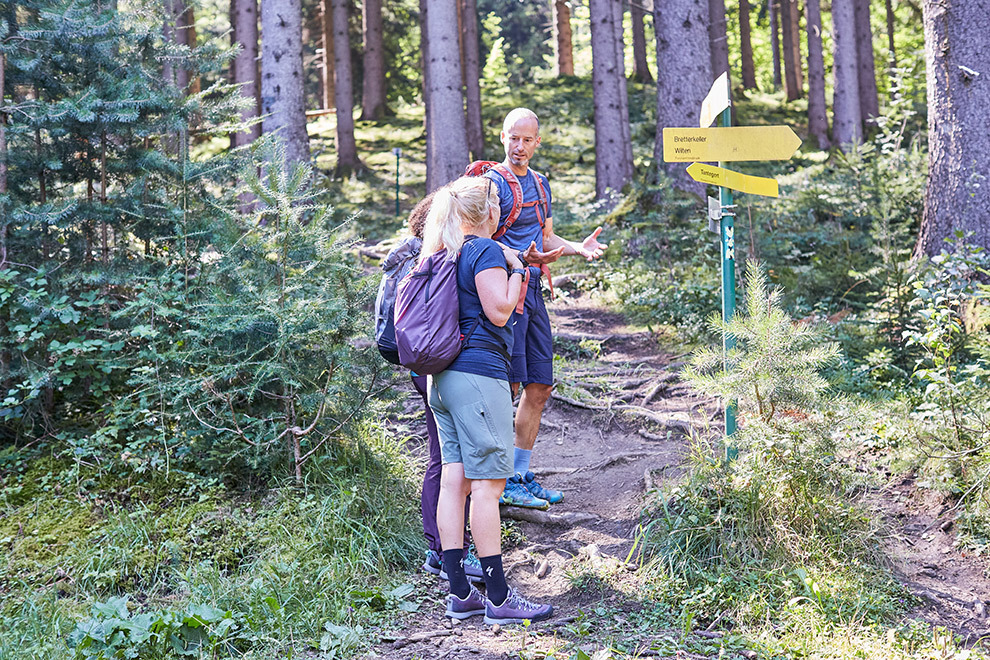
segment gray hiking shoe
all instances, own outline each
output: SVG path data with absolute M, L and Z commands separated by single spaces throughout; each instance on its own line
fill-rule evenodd
M 461 620 L 474 616 L 486 614 L 486 599 L 474 586 L 470 586 L 470 591 L 467 597 L 462 599 L 453 594 L 448 594 L 446 601 L 446 611 L 445 616 Z
M 489 625 L 498 624 L 503 625 L 507 624 L 522 623 L 526 620 L 535 622 L 547 619 L 552 615 L 553 609 L 551 605 L 534 603 L 529 601 L 514 591 L 510 589 L 505 602 L 497 606 L 486 598 L 484 623 Z

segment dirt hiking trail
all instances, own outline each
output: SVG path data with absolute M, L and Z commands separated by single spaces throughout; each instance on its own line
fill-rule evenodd
M 443 615 L 447 583 L 421 572 L 410 577 L 420 609 L 396 619 L 396 627 L 371 632 L 378 637 L 366 658 L 451 660 L 565 657 L 578 648 L 593 658 L 605 642 L 582 625 L 582 613 L 596 609 L 614 613 L 611 633 L 641 650 L 631 657 L 665 657 L 650 649 L 661 636 L 679 638 L 683 631 L 637 629 L 623 614 L 640 610 L 635 563 L 629 561 L 646 492 L 682 476 L 691 433 L 712 438 L 722 433 L 720 409 L 716 402 L 700 397 L 677 378 L 685 357 L 664 353 L 651 333 L 629 328 L 623 316 L 605 309 L 590 296 L 570 296 L 549 305 L 557 352 L 566 359 L 555 365 L 556 388 L 545 412 L 533 455 L 533 470 L 544 485 L 565 491 L 565 499 L 545 512 L 502 507 L 503 520 L 511 520 L 512 529 L 503 545 L 504 564 L 509 585 L 534 600 L 553 603 L 554 616 L 527 629 L 522 626 L 486 627 L 478 616 L 452 625 Z M 908 587 L 926 601 L 913 615 L 961 633 L 973 641 L 987 628 L 986 609 L 974 604 L 990 596 L 985 563 L 951 548 L 937 547 L 937 558 L 916 565 L 917 543 L 910 543 L 911 530 L 928 522 L 904 512 L 905 499 L 890 497 L 881 490 L 872 501 L 889 523 L 892 562 Z M 410 387 L 403 405 L 413 413 L 422 403 Z M 680 650 L 676 658 L 706 658 L 698 654 Z M 710 638 L 723 633 L 700 630 L 693 634 Z M 755 658 L 753 651 L 725 656 Z M 945 584 L 957 575 L 960 585 Z M 968 604 L 969 620 L 960 612 Z M 946 532 L 935 525 L 935 536 Z

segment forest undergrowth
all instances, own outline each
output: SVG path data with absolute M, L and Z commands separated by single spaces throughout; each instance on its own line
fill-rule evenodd
M 4 403 L 5 436 L 0 451 L 0 658 L 352 657 L 365 652 L 376 626 L 419 607 L 407 578 L 421 560 L 416 493 L 422 468 L 403 451 L 410 429 L 388 425 L 390 372 L 382 372 L 369 347 L 371 278 L 361 278 L 360 247 L 394 237 L 403 220 L 394 214 L 394 146 L 403 148 L 399 198 L 404 211 L 423 193 L 421 114 L 411 105 L 389 121 L 356 125 L 367 170 L 342 180 L 328 176 L 332 121 L 313 122 L 317 172 L 288 172 L 255 181 L 253 191 L 277 211 L 265 224 L 237 213 L 233 191 L 216 203 L 225 179 L 210 180 L 209 168 L 161 184 L 184 192 L 187 214 L 171 209 L 168 240 L 120 247 L 113 269 L 84 264 L 71 276 L 46 277 L 44 269 L 3 270 L 0 291 L 7 319 L 4 348 L 25 356 L 22 391 Z M 892 474 L 914 473 L 920 486 L 943 495 L 958 526 L 958 543 L 980 555 L 990 547 L 990 286 L 990 258 L 958 237 L 957 249 L 926 263 L 910 259 L 923 201 L 925 152 L 916 98 L 895 96 L 869 142 L 847 155 L 803 149 L 790 165 L 746 170 L 781 178 L 780 199 L 742 201 L 737 220 L 746 309 L 729 330 L 741 340 L 728 375 L 709 348 L 724 328 L 708 318 L 718 308 L 717 251 L 694 198 L 673 195 L 651 173 L 654 90 L 631 86 L 632 133 L 641 179 L 610 212 L 593 199 L 592 105 L 587 81 L 572 79 L 492 94 L 484 112 L 492 158 L 499 155 L 493 136 L 506 109 L 525 103 L 546 119 L 537 166 L 552 177 L 555 226 L 565 237 L 584 235 L 601 223 L 610 247 L 600 269 L 570 261 L 558 272 L 650 329 L 661 348 L 698 351 L 686 378 L 698 389 L 740 404 L 739 459 L 727 464 L 720 445 L 701 438 L 694 446 L 687 477 L 648 496 L 639 535 L 642 625 L 690 631 L 698 621 L 737 636 L 761 657 L 966 658 L 969 652 L 949 633 L 903 618 L 914 602 L 891 573 L 876 540 L 881 531 L 858 497 Z M 740 117 L 759 117 L 782 105 L 781 121 L 800 128 L 802 114 L 781 104 L 779 95 L 739 102 Z M 55 367 L 42 379 L 31 368 L 40 354 Z M 205 140 L 192 149 L 205 162 L 218 154 Z

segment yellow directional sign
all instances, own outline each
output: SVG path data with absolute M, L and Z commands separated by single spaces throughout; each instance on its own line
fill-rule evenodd
M 677 128 L 671 127 L 663 129 L 663 156 L 665 162 L 698 162 L 788 160 L 802 143 L 790 127 L 782 126 L 758 126 L 711 128 Z
M 694 163 L 687 168 L 688 174 L 696 181 L 723 187 L 747 193 L 770 197 L 779 197 L 778 183 L 775 179 L 746 175 L 726 169 L 701 163 Z

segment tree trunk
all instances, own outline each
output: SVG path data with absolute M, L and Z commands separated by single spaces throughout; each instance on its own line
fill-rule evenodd
M 833 99 L 833 142 L 845 150 L 853 143 L 862 141 L 862 124 L 857 63 L 855 13 L 854 0 L 832 0 L 833 44 L 834 44 L 833 57 L 834 92 Z
M 247 123 L 257 119 L 259 88 L 257 60 L 258 56 L 258 9 L 257 0 L 231 0 L 232 44 L 241 44 L 241 50 L 231 64 L 231 81 L 239 86 L 239 94 L 249 100 L 249 105 L 240 111 L 241 121 Z M 238 147 L 250 144 L 261 135 L 261 123 L 254 123 L 253 125 L 232 135 L 232 147 Z
M 657 124 L 654 157 L 658 167 L 663 167 L 676 188 L 694 193 L 701 197 L 705 195 L 705 186 L 692 180 L 686 172 L 683 163 L 663 163 L 662 128 L 667 127 L 697 127 L 701 104 L 713 81 L 711 66 L 708 29 L 708 0 L 671 0 L 654 3 L 654 28 L 656 36 L 657 62 Z
M 197 35 L 195 25 L 195 13 L 193 4 L 187 2 L 181 17 L 181 23 L 178 30 L 178 34 L 182 40 L 181 42 L 190 49 L 194 49 L 197 44 Z M 188 80 L 188 93 L 191 95 L 198 94 L 201 90 L 200 80 L 198 76 L 191 76 L 187 70 L 185 73 Z
M 769 4 L 771 55 L 773 70 L 773 84 L 775 89 L 780 89 L 782 82 L 780 60 L 780 52 L 779 27 L 780 19 L 779 0 L 768 0 Z
M 877 86 L 876 82 L 871 22 L 870 0 L 854 0 L 855 12 L 857 59 L 861 119 L 865 123 L 879 115 Z
M 566 0 L 554 0 L 552 5 L 554 17 L 553 24 L 555 36 L 554 42 L 555 46 L 555 76 L 574 76 L 572 37 L 570 21 L 571 12 Z
M 621 3 L 610 0 L 590 0 L 589 4 L 591 23 L 593 100 L 594 106 L 596 193 L 598 198 L 606 197 L 610 191 L 618 192 L 628 183 L 631 176 L 631 168 L 626 156 L 626 134 L 623 125 L 628 126 L 628 115 L 623 115 L 622 88 L 626 84 L 619 55 L 620 49 L 616 42 L 618 30 L 615 24 L 616 14 L 621 15 Z
M 420 50 L 422 78 L 422 95 L 424 107 L 424 136 L 428 136 L 425 142 L 425 163 L 431 162 L 431 146 L 429 138 L 430 132 L 430 114 L 428 110 L 430 106 L 430 72 L 427 63 L 429 59 L 429 42 L 427 34 L 428 0 L 419 0 L 421 45 Z
M 646 45 L 644 24 L 645 12 L 640 0 L 631 0 L 630 7 L 634 61 L 633 77 L 642 82 L 647 83 L 653 82 L 653 78 L 649 68 L 646 52 Z
M 990 249 L 990 224 L 987 220 L 986 189 L 990 182 L 990 135 L 985 129 L 985 113 L 990 104 L 990 50 L 986 46 L 986 37 L 990 32 L 990 12 L 986 0 L 949 3 L 937 0 L 923 0 L 928 98 L 929 154 L 929 172 L 923 217 L 915 254 L 935 255 L 947 246 L 945 240 L 959 231 L 972 233 L 965 241 Z
M 429 118 L 427 137 L 429 156 L 427 164 L 427 192 L 431 192 L 459 177 L 469 161 L 463 95 L 461 89 L 461 65 L 457 29 L 457 0 L 430 0 L 427 16 L 427 33 L 424 40 L 429 46 L 429 54 L 425 65 L 429 72 L 429 102 L 426 109 Z
M 886 25 L 888 41 L 888 55 L 890 75 L 893 76 L 893 72 L 897 65 L 894 37 L 895 25 L 895 18 L 892 0 L 885 0 L 886 18 Z
M 477 0 L 460 0 L 461 6 L 463 76 L 465 87 L 467 141 L 473 159 L 482 159 L 484 154 L 484 136 L 482 122 L 480 83 L 481 70 L 479 49 Z
M 799 92 L 803 96 L 804 81 L 803 60 L 801 49 L 800 11 L 799 4 L 799 0 L 785 0 L 791 15 L 791 25 L 793 58 L 796 65 L 795 70 L 795 75 Z
M 789 102 L 801 97 L 803 92 L 800 78 L 801 58 L 795 58 L 795 42 L 793 29 L 795 17 L 792 8 L 794 0 L 780 0 L 781 4 L 780 8 L 783 58 L 784 68 L 784 78 L 786 97 Z
M 323 110 L 329 110 L 335 108 L 335 72 L 333 26 L 333 18 L 331 0 L 321 0 L 321 20 L 323 52 L 322 65 Z
M 385 60 L 383 39 L 382 0 L 363 0 L 362 8 L 364 44 L 363 71 L 362 120 L 381 120 L 387 112 L 386 103 Z
M 348 25 L 348 10 L 349 0 L 331 0 L 334 33 L 335 77 L 336 141 L 337 152 L 336 175 L 345 176 L 361 165 L 358 159 L 354 132 L 352 72 Z
M 624 2 L 609 2 L 613 12 L 613 20 L 615 31 L 615 53 L 618 75 L 617 85 L 618 84 L 620 104 L 620 116 L 622 120 L 620 124 L 623 134 L 623 142 L 624 152 L 623 159 L 628 180 L 632 179 L 635 171 L 629 115 L 628 88 L 625 66 L 624 23 Z
M 744 89 L 756 89 L 757 85 L 755 75 L 751 37 L 750 14 L 749 0 L 740 0 L 739 5 L 740 42 L 741 46 L 741 72 L 742 84 Z
M 815 138 L 820 149 L 828 149 L 830 145 L 828 134 L 828 123 L 825 94 L 825 76 L 821 30 L 820 0 L 806 0 L 807 35 L 808 47 L 808 104 L 809 134 Z
M 262 50 L 262 82 L 261 87 L 262 129 L 264 133 L 278 132 L 285 146 L 287 162 L 308 162 L 310 158 L 309 140 L 306 127 L 304 81 L 301 39 L 301 0 L 261 0 Z
M 709 10 L 709 21 L 708 28 L 710 45 L 712 76 L 717 79 L 723 72 L 728 73 L 731 81 L 731 73 L 729 73 L 729 53 L 727 37 L 727 30 L 724 0 L 708 0 Z

